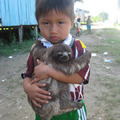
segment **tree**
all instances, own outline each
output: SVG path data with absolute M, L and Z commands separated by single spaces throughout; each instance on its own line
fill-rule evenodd
M 101 19 L 103 21 L 108 20 L 108 13 L 107 13 L 103 11 L 104 12 L 102 12 L 98 15 Z

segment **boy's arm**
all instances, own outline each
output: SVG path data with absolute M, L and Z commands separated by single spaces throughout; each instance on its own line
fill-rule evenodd
M 40 80 L 44 79 L 48 77 L 51 77 L 59 81 L 65 82 L 68 83 L 78 84 L 83 82 L 83 78 L 77 73 L 73 73 L 75 74 L 69 76 L 64 74 L 63 72 L 58 71 L 53 68 L 49 66 L 44 64 L 44 63 L 39 61 L 39 63 L 38 61 L 39 65 L 35 67 L 34 72 L 35 76 L 35 80 L 31 82 L 34 83 Z
M 34 68 L 33 70 L 34 66 L 33 65 L 33 60 L 30 54 L 27 61 L 27 68 L 25 73 L 23 74 L 22 75 L 23 80 L 24 78 L 23 83 L 23 87 L 25 92 L 36 106 L 39 107 L 41 107 L 41 105 L 37 103 L 41 103 L 43 104 L 48 103 L 48 100 L 52 97 L 48 96 L 51 94 L 50 93 L 42 89 L 45 85 L 46 84 L 39 84 L 35 83 L 33 84 L 29 83 L 33 80 L 31 78 L 32 76 Z
M 57 80 L 68 83 L 75 84 L 79 84 L 83 82 L 83 78 L 77 73 L 75 73 L 69 76 L 64 74 L 63 72 L 60 72 L 53 69 L 53 70 L 50 71 L 49 74 L 51 77 Z

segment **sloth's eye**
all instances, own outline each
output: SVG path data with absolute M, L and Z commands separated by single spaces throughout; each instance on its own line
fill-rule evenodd
M 69 52 L 68 55 L 71 55 L 73 53 Z
M 59 55 L 62 55 L 62 53 L 60 52 L 56 53 Z

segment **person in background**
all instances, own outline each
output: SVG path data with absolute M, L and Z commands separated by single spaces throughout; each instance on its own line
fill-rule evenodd
M 92 21 L 90 16 L 88 16 L 87 23 L 87 27 L 88 33 L 91 33 L 91 25 Z
M 78 36 L 79 38 L 81 30 L 80 29 L 81 25 L 80 22 L 80 18 L 78 18 L 76 23 L 77 27 L 77 31 L 76 36 Z
M 70 86 L 71 101 L 72 100 L 78 102 L 82 101 L 84 105 L 81 109 L 75 110 L 71 112 L 65 113 L 57 116 L 53 116 L 51 120 L 86 120 L 87 118 L 87 114 L 85 105 L 83 99 L 84 95 L 83 94 L 83 86 L 89 82 L 90 70 L 90 66 L 88 65 L 83 69 L 77 73 L 75 73 L 69 76 L 66 75 L 60 71 L 58 71 L 40 61 L 36 61 L 39 63 L 38 64 L 34 69 L 34 62 L 32 57 L 30 53 L 27 62 L 27 67 L 26 71 L 23 75 L 24 80 L 23 81 L 23 87 L 25 92 L 29 97 L 35 106 L 42 108 L 42 104 L 48 104 L 50 99 L 51 99 L 51 93 L 42 89 L 42 88 L 46 86 L 44 83 L 42 84 L 35 83 L 31 84 L 33 72 L 36 78 L 35 79 L 41 80 L 45 78 L 51 77 L 59 81 L 68 83 Z M 42 37 L 39 39 L 43 44 L 44 47 L 48 48 L 55 44 L 60 43 L 66 44 L 70 46 L 72 48 L 73 52 L 73 59 L 74 59 L 80 56 L 87 51 L 86 46 L 80 40 L 76 40 L 70 33 L 70 31 L 72 28 L 74 24 L 74 17 L 75 19 L 74 10 L 74 0 L 36 0 L 36 8 L 35 13 L 39 28 L 40 28 L 41 33 Z M 41 120 L 40 116 L 36 114 L 34 115 L 36 116 L 35 120 Z

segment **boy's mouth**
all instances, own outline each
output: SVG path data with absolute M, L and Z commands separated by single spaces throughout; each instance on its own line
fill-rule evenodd
M 54 36 L 50 37 L 51 40 L 58 40 L 58 37 Z

